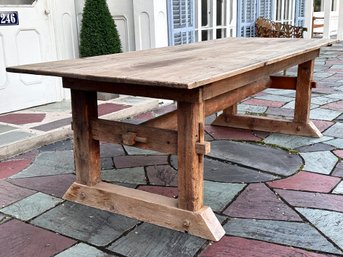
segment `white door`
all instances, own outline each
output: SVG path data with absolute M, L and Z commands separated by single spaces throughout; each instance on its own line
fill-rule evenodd
M 48 61 L 56 59 L 56 49 L 53 37 L 52 20 L 47 0 L 19 0 L 15 1 L 9 0 L 0 1 L 0 12 L 5 12 L 18 11 L 19 25 L 0 25 L 0 113 L 3 113 L 30 107 L 44 104 L 61 100 L 63 95 L 59 80 L 53 77 L 8 73 L 5 70 L 6 66 L 11 66 Z M 10 4 L 15 2 L 17 5 Z

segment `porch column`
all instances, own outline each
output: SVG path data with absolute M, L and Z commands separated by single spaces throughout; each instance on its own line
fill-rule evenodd
M 338 4 L 338 22 L 337 39 L 339 40 L 343 40 L 343 2 L 341 1 L 339 1 Z
M 324 27 L 323 38 L 328 39 L 330 38 L 330 23 L 331 17 L 332 1 L 330 0 L 324 0 Z
M 314 1 L 312 0 L 306 0 L 305 3 L 305 25 L 303 25 L 307 28 L 307 32 L 304 32 L 304 38 L 311 38 L 312 36 L 312 22 L 314 7 Z

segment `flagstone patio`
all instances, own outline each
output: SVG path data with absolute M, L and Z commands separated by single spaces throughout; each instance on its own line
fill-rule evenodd
M 212 207 L 227 234 L 218 242 L 212 242 L 189 235 L 74 203 L 62 200 L 63 194 L 75 179 L 72 149 L 72 143 L 70 139 L 47 145 L 0 162 L 0 257 L 17 256 L 56 256 L 61 257 L 84 256 L 125 256 L 129 257 L 184 256 L 214 257 L 219 256 L 248 257 L 268 257 L 285 256 L 304 257 L 343 256 L 343 100 L 343 43 L 322 49 L 321 55 L 316 62 L 314 78 L 318 86 L 313 90 L 311 118 L 325 136 L 318 138 L 312 138 L 210 126 L 213 117 L 207 118 L 206 139 L 212 142 L 212 150 L 205 160 L 205 204 Z M 177 157 L 120 145 L 101 143 L 102 180 L 175 198 L 177 197 Z M 293 91 L 269 89 L 241 103 L 239 111 L 265 115 L 290 117 L 293 112 L 294 96 Z M 126 121 L 137 124 L 174 108 L 174 104 L 132 117 Z M 17 117 L 10 115 L 0 117 L 0 133 L 11 133 L 11 126 L 18 125 Z M 38 120 L 45 120 L 41 114 L 30 117 L 36 127 L 43 129 Z M 286 74 L 293 74 L 295 69 L 289 69 Z

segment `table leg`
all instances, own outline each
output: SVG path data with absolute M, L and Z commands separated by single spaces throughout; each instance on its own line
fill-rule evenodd
M 310 84 L 312 76 L 314 64 L 314 60 L 298 65 L 298 76 L 296 90 L 295 106 L 294 117 L 294 121 L 297 122 L 304 123 L 308 123 L 309 121 L 310 106 L 311 94 L 311 84 Z
M 74 154 L 76 174 L 76 182 L 82 184 L 90 186 L 97 184 L 100 180 L 100 158 L 99 141 L 93 139 L 91 132 L 91 121 L 98 118 L 97 105 L 97 96 L 96 92 L 91 92 L 75 90 L 71 90 L 72 111 L 74 138 Z
M 294 122 L 301 124 L 305 126 L 311 127 L 318 136 L 322 135 L 320 132 L 310 120 L 309 117 L 310 113 L 311 89 L 311 83 L 313 74 L 314 64 L 314 59 L 309 61 L 298 65 L 298 72 L 296 90 L 295 108 L 294 115 Z
M 203 128 L 202 124 L 204 123 L 204 107 L 203 103 L 192 103 L 178 102 L 177 118 L 178 130 L 178 188 L 179 192 L 178 197 L 179 202 L 178 205 L 180 208 L 192 211 L 196 211 L 203 207 L 203 155 L 198 155 L 196 151 L 196 146 L 197 142 L 203 142 L 204 140 Z
M 237 103 L 235 103 L 235 104 L 223 110 L 223 116 L 225 120 L 225 121 L 229 121 L 230 119 L 230 117 L 232 117 L 236 115 L 237 115 Z
M 210 207 L 203 206 L 203 157 L 208 149 L 204 141 L 204 130 L 203 126 L 204 118 L 203 104 L 195 104 L 179 103 L 179 110 L 181 114 L 178 118 L 180 122 L 178 144 L 180 178 L 180 200 L 175 199 L 138 190 L 103 182 L 100 179 L 99 146 L 99 141 L 95 140 L 92 131 L 92 125 L 97 118 L 97 108 L 96 93 L 76 90 L 71 90 L 74 137 L 74 150 L 77 179 L 64 195 L 64 199 L 100 209 L 134 218 L 150 223 L 195 235 L 210 240 L 217 241 L 224 236 L 225 232 Z
M 295 87 L 296 93 L 294 119 L 292 121 L 253 115 L 245 115 L 237 114 L 236 106 L 232 106 L 224 110 L 222 115 L 221 115 L 211 124 L 214 125 L 246 129 L 289 134 L 304 136 L 321 137 L 322 135 L 320 131 L 316 127 L 309 119 L 311 94 L 313 69 L 314 65 L 314 59 L 298 65 L 298 74 Z

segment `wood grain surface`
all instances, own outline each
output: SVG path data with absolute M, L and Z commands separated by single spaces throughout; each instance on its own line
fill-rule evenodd
M 330 40 L 310 39 L 264 38 L 228 38 L 171 47 L 152 49 L 140 51 L 86 58 L 25 65 L 7 68 L 7 71 L 12 72 L 57 76 L 61 77 L 128 84 L 132 84 L 189 89 L 195 88 L 256 69 L 276 63 L 282 60 L 316 50 L 328 44 Z

